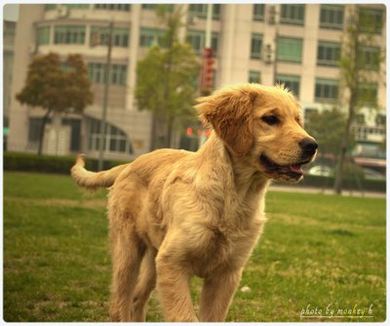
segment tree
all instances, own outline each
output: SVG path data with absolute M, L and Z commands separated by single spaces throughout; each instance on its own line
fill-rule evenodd
M 309 133 L 311 135 L 315 138 L 319 145 L 319 154 L 322 155 L 331 154 L 331 156 L 335 158 L 338 154 L 339 150 L 339 145 L 341 140 L 344 135 L 344 127 L 346 122 L 346 118 L 345 114 L 335 107 L 330 110 L 324 110 L 320 112 L 315 111 L 315 112 L 309 114 L 307 118 L 305 123 L 305 127 Z M 353 142 L 352 139 L 349 142 L 350 147 Z
M 158 5 L 156 11 L 156 13 L 159 18 L 162 25 L 166 27 L 165 33 L 161 40 L 159 45 L 154 45 L 143 60 L 139 61 L 137 67 L 137 82 L 135 94 L 137 101 L 140 110 L 148 110 L 152 112 L 152 123 L 151 150 L 162 146 L 170 147 L 174 128 L 188 118 L 193 115 L 192 102 L 196 93 L 196 82 L 199 69 L 199 64 L 195 54 L 189 45 L 181 43 L 178 37 L 179 29 L 182 25 L 182 14 L 181 7 L 176 7 L 175 11 L 166 5 Z M 159 132 L 163 134 L 164 141 L 158 141 Z
M 365 47 L 372 47 L 380 48 L 380 44 L 374 35 L 382 29 L 382 21 L 368 14 L 359 6 L 356 5 L 351 7 L 349 14 L 348 23 L 342 44 L 342 54 L 340 60 L 340 76 L 342 88 L 346 90 L 347 96 L 341 99 L 341 103 L 346 105 L 348 109 L 347 119 L 344 128 L 344 133 L 341 139 L 341 143 L 336 171 L 336 176 L 334 185 L 334 189 L 336 193 L 340 194 L 342 190 L 342 185 L 344 166 L 351 137 L 353 124 L 358 110 L 363 106 L 368 105 L 373 108 L 377 107 L 376 91 L 366 85 L 367 82 L 377 81 L 379 76 L 379 66 L 383 56 L 379 53 L 371 58 L 373 62 L 374 70 L 369 70 L 367 64 L 367 56 L 364 51 Z M 344 96 L 343 92 L 339 93 Z
M 46 111 L 42 120 L 39 138 L 38 155 L 42 155 L 42 149 L 45 127 L 52 112 L 67 112 L 82 113 L 85 107 L 93 102 L 93 95 L 90 82 L 88 78 L 87 69 L 81 56 L 77 54 L 69 55 L 64 63 L 62 63 L 58 54 L 50 53 L 49 54 L 36 56 L 32 61 L 29 66 L 26 82 L 22 90 L 16 95 L 16 99 L 21 103 L 34 107 L 41 107 Z

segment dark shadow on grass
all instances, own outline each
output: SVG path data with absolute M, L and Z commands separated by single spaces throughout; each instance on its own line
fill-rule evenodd
M 342 229 L 334 229 L 326 232 L 332 234 L 334 235 L 343 236 L 356 236 L 356 234 L 348 230 Z

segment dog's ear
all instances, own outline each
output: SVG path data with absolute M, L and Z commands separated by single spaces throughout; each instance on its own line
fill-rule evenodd
M 197 100 L 199 104 L 195 105 L 202 122 L 212 126 L 216 133 L 224 142 L 236 155 L 241 156 L 247 154 L 252 147 L 254 142 L 253 135 L 253 108 L 254 102 L 259 92 L 251 87 L 238 87 L 234 88 L 225 88 L 220 90 L 209 96 L 200 98 Z

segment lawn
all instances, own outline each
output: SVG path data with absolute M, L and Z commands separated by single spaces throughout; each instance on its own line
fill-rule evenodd
M 386 283 L 386 232 L 385 200 L 373 198 L 356 198 L 297 193 L 269 192 L 266 207 L 269 219 L 262 237 L 245 270 L 239 289 L 249 287 L 248 291 L 237 291 L 226 320 L 233 321 L 314 321 L 324 320 L 341 321 L 385 321 Z M 4 178 L 4 320 L 9 321 L 108 321 L 108 307 L 110 272 L 110 264 L 105 213 L 105 190 L 92 194 L 79 190 L 68 176 L 5 172 Z M 162 314 L 155 294 L 152 295 L 147 321 L 162 321 Z M 194 278 L 192 285 L 194 300 L 198 298 L 201 281 Z

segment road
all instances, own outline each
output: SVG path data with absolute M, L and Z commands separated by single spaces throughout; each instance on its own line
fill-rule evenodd
M 269 189 L 272 191 L 290 192 L 305 193 L 315 193 L 319 194 L 332 195 L 334 194 L 333 190 L 329 189 L 314 188 L 310 187 L 290 186 L 286 185 L 272 184 Z M 351 191 L 343 191 L 342 194 L 344 196 L 362 197 L 373 198 L 386 198 L 386 193 L 378 192 L 370 192 L 366 191 L 362 192 L 358 191 Z

